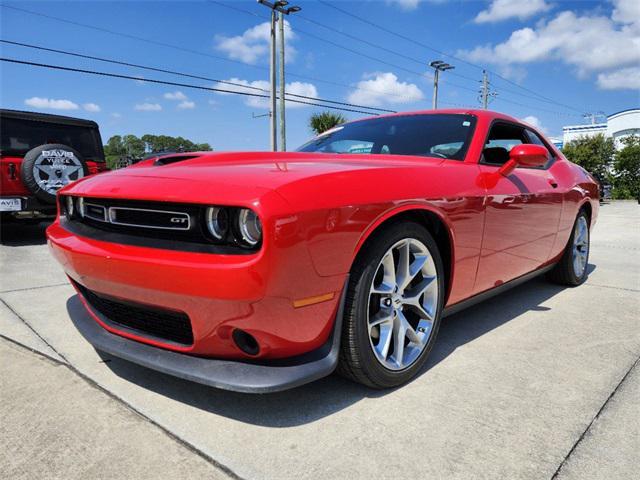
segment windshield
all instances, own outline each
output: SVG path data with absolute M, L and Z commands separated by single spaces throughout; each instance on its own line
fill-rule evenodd
M 100 162 L 105 161 L 98 129 L 86 126 L 59 124 L 48 122 L 39 122 L 33 120 L 1 117 L 0 122 L 0 150 L 2 154 L 9 155 L 24 156 L 30 149 L 46 144 L 63 144 L 71 147 L 79 152 L 85 159 Z
M 462 160 L 472 136 L 475 123 L 475 116 L 463 114 L 425 114 L 423 115 L 405 115 L 376 118 L 350 123 L 336 127 L 316 137 L 298 149 L 299 152 L 307 152 L 349 154 L 383 154 L 425 156 Z

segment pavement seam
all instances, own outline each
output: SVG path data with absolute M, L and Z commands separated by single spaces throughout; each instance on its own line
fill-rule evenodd
M 72 365 L 64 355 L 57 350 L 48 342 L 21 316 L 9 305 L 0 297 L 0 302 L 3 304 L 15 315 L 39 338 L 60 357 L 64 361 L 56 360 L 66 367 L 90 385 L 108 396 L 159 429 L 163 433 L 193 453 L 199 456 L 226 475 L 235 480 L 246 480 L 230 468 L 214 459 L 191 443 L 180 437 L 142 412 L 122 398 L 110 391 L 82 372 Z M 18 342 L 10 340 L 15 344 L 25 348 L 30 351 L 34 351 L 29 347 L 27 347 Z M 45 358 L 51 358 L 39 352 L 34 352 L 47 357 Z M 0 334 L 1 338 L 6 338 L 5 336 Z
M 33 287 L 22 288 L 9 290 L 2 290 L 1 289 L 0 294 L 7 293 L 26 291 L 33 290 L 42 289 L 61 286 L 69 285 L 68 282 L 64 282 L 66 283 L 63 283 Z
M 588 286 L 604 288 L 620 290 L 633 292 L 640 293 L 640 290 L 622 287 L 611 286 L 598 284 L 590 283 L 584 283 L 584 285 Z
M 613 397 L 632 371 L 638 364 L 640 361 L 640 356 L 636 358 L 636 359 L 616 386 L 601 406 L 599 410 L 573 445 L 553 474 L 551 480 L 556 479 L 564 466 L 578 446 L 582 441 L 595 422 L 600 416 Z
M 65 363 L 59 359 L 48 355 L 47 354 L 27 345 L 5 335 L 0 333 L 0 337 L 4 340 L 17 346 L 27 350 L 39 356 L 44 357 L 44 359 L 51 361 L 60 365 L 65 365 Z

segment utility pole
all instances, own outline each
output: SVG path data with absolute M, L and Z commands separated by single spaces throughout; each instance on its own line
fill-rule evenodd
M 486 70 L 483 70 L 482 91 L 481 90 L 482 105 L 483 109 L 487 110 L 488 106 L 489 84 L 488 80 L 488 76 Z
M 439 60 L 430 62 L 429 66 L 434 68 L 434 87 L 432 107 L 435 111 L 437 108 L 438 93 L 439 73 L 444 71 L 454 69 L 455 67 L 449 64 Z
M 276 104 L 276 22 L 278 20 L 280 41 L 279 81 L 280 119 L 281 150 L 286 152 L 286 132 L 285 109 L 285 50 L 284 27 L 284 16 L 300 11 L 301 7 L 295 6 L 285 8 L 289 2 L 285 0 L 279 0 L 274 3 L 264 0 L 256 0 L 261 4 L 271 9 L 270 36 L 270 134 L 272 151 L 277 151 Z
M 286 131 L 285 108 L 285 50 L 284 27 L 284 14 L 280 12 L 279 19 L 280 51 L 279 64 L 279 86 L 280 108 L 280 147 L 281 151 L 286 151 Z
M 479 95 L 478 99 L 484 110 L 488 109 L 488 105 L 492 99 L 497 96 L 497 92 L 491 91 L 491 84 L 486 70 L 483 70 L 483 78 L 481 82 L 481 87 L 479 91 Z
M 275 26 L 276 18 L 276 14 L 275 10 L 271 10 L 270 31 L 270 69 L 269 73 L 270 77 L 270 119 L 271 151 L 277 151 L 276 117 L 276 38 Z
M 601 111 L 597 111 L 599 112 L 587 113 L 583 114 L 583 118 L 590 120 L 591 124 L 594 125 L 597 123 L 597 119 L 603 117 L 605 114 Z

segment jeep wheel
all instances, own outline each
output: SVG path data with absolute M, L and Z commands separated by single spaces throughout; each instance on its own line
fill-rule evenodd
M 86 162 L 81 157 L 79 153 L 71 147 L 60 144 L 47 144 L 31 149 L 24 157 L 21 168 L 21 176 L 26 187 L 40 200 L 45 203 L 54 204 L 57 191 L 68 184 L 83 177 L 89 173 Z

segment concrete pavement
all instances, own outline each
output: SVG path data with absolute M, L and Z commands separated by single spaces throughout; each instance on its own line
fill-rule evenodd
M 259 397 L 225 392 L 182 381 L 95 352 L 73 328 L 66 312 L 66 302 L 73 294 L 57 264 L 50 258 L 36 228 L 11 233 L 0 248 L 0 333 L 68 364 L 72 370 L 110 393 L 105 403 L 116 403 L 136 412 L 179 440 L 178 444 L 199 452 L 219 473 L 248 478 L 552 478 L 632 478 L 633 466 L 640 464 L 638 442 L 640 427 L 637 414 L 638 374 L 635 365 L 640 354 L 640 207 L 633 201 L 602 206 L 600 221 L 593 232 L 589 280 L 579 288 L 565 289 L 538 279 L 444 321 L 438 342 L 424 372 L 408 386 L 388 392 L 372 391 L 334 376 L 288 392 Z

